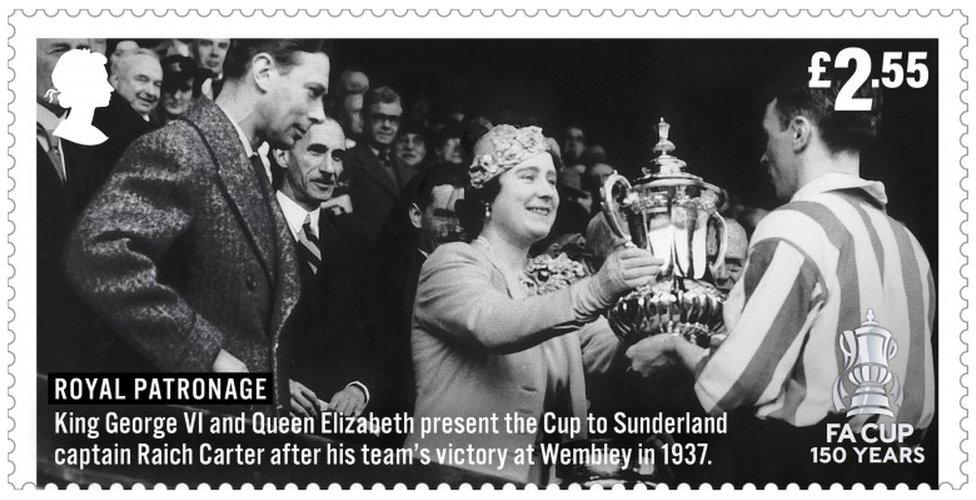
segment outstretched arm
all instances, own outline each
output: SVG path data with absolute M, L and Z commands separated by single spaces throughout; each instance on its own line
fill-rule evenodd
M 520 351 L 574 330 L 583 324 L 593 321 L 601 311 L 610 306 L 620 294 L 648 282 L 657 274 L 660 262 L 644 250 L 627 249 L 610 256 L 597 274 L 551 293 L 515 299 L 495 287 L 491 279 L 491 268 L 479 261 L 472 247 L 460 243 L 438 249 L 425 264 L 420 277 L 414 311 L 416 321 L 433 332 L 443 333 L 468 346 L 494 353 L 507 353 Z

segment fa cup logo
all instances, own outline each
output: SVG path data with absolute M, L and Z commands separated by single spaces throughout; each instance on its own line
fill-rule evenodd
M 866 414 L 875 414 L 893 417 L 902 401 L 902 390 L 897 376 L 889 370 L 889 361 L 897 354 L 898 347 L 891 333 L 876 321 L 873 310 L 868 309 L 865 319 L 861 326 L 853 330 L 845 330 L 839 338 L 839 347 L 845 358 L 845 368 L 835 382 L 833 393 L 834 408 L 838 411 L 847 410 L 847 417 Z

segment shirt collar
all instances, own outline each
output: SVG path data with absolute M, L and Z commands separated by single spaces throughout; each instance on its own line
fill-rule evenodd
M 808 200 L 814 196 L 825 192 L 848 189 L 857 189 L 862 191 L 866 194 L 878 205 L 883 208 L 888 202 L 884 184 L 879 181 L 872 181 L 863 179 L 855 175 L 839 173 L 826 173 L 812 180 L 805 185 L 791 198 L 791 202 L 795 201 Z
M 248 157 L 252 156 L 254 152 L 253 148 L 249 140 L 240 126 L 226 110 L 225 110 L 218 104 L 218 108 L 222 111 L 231 123 L 237 133 L 242 144 L 244 148 L 245 152 Z
M 276 191 L 276 196 L 293 237 L 297 240 L 300 232 L 307 216 L 312 220 L 310 224 L 312 233 L 315 237 L 319 238 L 319 219 L 321 211 L 320 206 L 310 212 L 280 191 Z
M 375 158 L 380 159 L 389 158 L 391 155 L 391 148 L 387 148 L 385 152 L 383 152 L 369 144 L 368 148 Z
M 55 114 L 49 109 L 37 102 L 37 122 L 48 131 L 53 131 L 60 123 L 63 119 Z
M 247 156 L 249 158 L 255 154 L 255 152 L 251 145 L 249 140 L 240 126 L 225 110 L 218 105 L 218 106 L 231 123 L 238 135 Z M 270 145 L 266 142 L 262 142 L 258 147 L 257 153 L 259 154 L 259 158 L 263 165 L 268 179 L 272 179 L 270 161 L 267 156 L 270 150 Z

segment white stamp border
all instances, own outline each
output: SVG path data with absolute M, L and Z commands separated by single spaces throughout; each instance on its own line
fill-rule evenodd
M 8 13 L 7 59 L 10 76 L 8 83 L 8 122 L 7 221 L 7 327 L 8 465 L 8 486 L 18 489 L 34 486 L 36 469 L 35 388 L 36 356 L 33 276 L 16 271 L 35 268 L 36 221 L 33 198 L 37 183 L 32 169 L 17 168 L 17 158 L 34 158 L 29 141 L 16 142 L 16 137 L 28 137 L 30 122 L 16 117 L 33 115 L 33 99 L 17 98 L 33 92 L 35 39 L 47 37 L 86 37 L 95 32 L 102 36 L 155 38 L 192 37 L 203 33 L 238 38 L 254 36 L 308 38 L 363 38 L 365 33 L 376 33 L 375 38 L 842 38 L 937 38 L 939 42 L 939 244 L 938 311 L 940 332 L 959 332 L 959 337 L 939 338 L 939 487 L 960 488 L 969 484 L 969 365 L 971 354 L 965 335 L 968 330 L 969 232 L 969 147 L 969 17 L 963 10 L 759 10 L 662 10 L 554 9 L 546 10 L 470 9 L 287 10 L 193 9 L 126 10 L 70 9 L 24 11 L 19 9 Z M 174 27 L 158 20 L 173 15 L 179 22 Z

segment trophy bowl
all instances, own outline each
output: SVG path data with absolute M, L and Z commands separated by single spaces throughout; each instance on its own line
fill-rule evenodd
M 711 335 L 723 326 L 722 306 L 726 295 L 708 282 L 676 278 L 672 280 L 663 280 L 638 288 L 620 299 L 611 309 L 608 316 L 611 328 L 626 344 L 633 344 L 651 334 L 676 334 L 702 347 L 709 348 Z
M 662 118 L 658 126 L 659 140 L 654 149 L 659 154 L 644 171 L 645 175 L 632 183 L 622 176 L 615 173 L 606 180 L 602 190 L 602 210 L 611 232 L 627 245 L 646 249 L 663 261 L 657 280 L 633 291 L 620 299 L 607 313 L 612 330 L 626 343 L 633 344 L 650 335 L 676 334 L 704 348 L 710 345 L 711 336 L 723 327 L 722 307 L 727 295 L 714 286 L 713 280 L 717 267 L 724 262 L 728 241 L 725 219 L 717 212 L 725 197 L 723 190 L 684 170 L 685 162 L 671 155 L 676 146 L 668 139 L 669 126 Z

